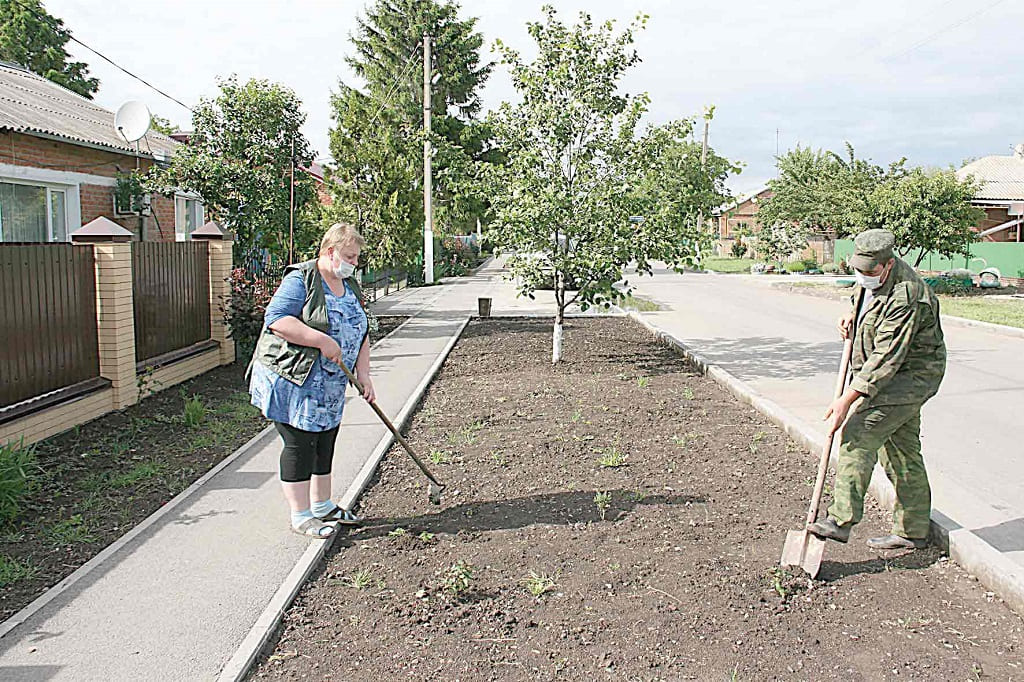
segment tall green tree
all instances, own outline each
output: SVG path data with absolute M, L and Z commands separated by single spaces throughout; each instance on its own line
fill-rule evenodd
M 235 233 L 239 248 L 235 252 L 240 260 L 254 249 L 266 249 L 283 259 L 288 256 L 289 234 L 290 174 L 292 158 L 299 168 L 312 162 L 311 145 L 299 130 L 306 117 L 300 101 L 293 91 L 277 83 L 254 79 L 242 84 L 234 76 L 219 81 L 220 94 L 212 100 L 203 100 L 193 111 L 193 132 L 188 143 L 178 149 L 167 169 L 157 171 L 147 180 L 151 189 L 167 193 L 179 189 L 197 192 L 202 196 L 208 212 Z M 320 231 L 313 204 L 317 201 L 314 182 L 306 173 L 295 170 L 295 249 L 297 256 L 309 255 L 315 247 Z
M 70 31 L 64 27 L 63 21 L 47 13 L 40 0 L 0 0 L 0 60 L 20 64 L 37 74 L 90 99 L 99 87 L 99 80 L 89 75 L 86 63 L 70 61 L 70 56 L 65 47 L 70 39 Z
M 957 255 L 969 256 L 970 246 L 977 237 L 973 229 L 985 215 L 984 211 L 971 205 L 971 200 L 979 188 L 979 183 L 972 177 L 960 181 L 952 169 L 927 172 L 920 168 L 912 168 L 908 173 L 881 183 L 871 192 L 870 201 L 872 215 L 871 226 L 889 228 L 894 234 L 899 255 L 906 257 L 917 251 L 914 267 L 918 266 L 929 251 L 940 253 L 948 258 Z
M 779 176 L 767 183 L 774 195 L 761 204 L 757 220 L 771 230 L 758 237 L 758 248 L 765 256 L 769 251 L 774 258 L 783 258 L 802 247 L 811 232 L 825 233 L 834 238 L 850 237 L 866 229 L 883 228 L 893 231 L 899 252 L 905 256 L 921 248 L 915 264 L 919 264 L 925 253 L 933 251 L 946 255 L 966 254 L 974 237 L 973 229 L 984 213 L 969 204 L 978 187 L 974 179 L 958 180 L 952 170 L 928 170 L 919 167 L 907 168 L 905 159 L 900 159 L 885 168 L 856 157 L 852 146 L 847 142 L 844 155 L 799 147 L 779 158 Z
M 408 258 L 419 251 L 421 240 L 416 234 L 423 226 L 422 195 L 422 117 L 423 111 L 422 42 L 425 35 L 432 36 L 433 70 L 437 79 L 432 85 L 432 130 L 435 219 L 440 233 L 463 230 L 487 208 L 476 181 L 477 164 L 496 160 L 487 128 L 477 118 L 481 108 L 480 91 L 493 66 L 481 60 L 482 35 L 476 29 L 476 18 L 460 19 L 457 3 L 434 0 L 377 0 L 360 20 L 353 41 L 356 53 L 346 60 L 363 82 L 362 89 L 341 82 L 332 102 L 335 125 L 332 131 L 333 180 L 338 189 L 336 215 L 359 222 L 362 229 L 379 238 L 370 242 L 366 255 L 379 264 L 388 264 L 388 258 Z M 384 192 L 366 191 L 376 186 Z
M 650 272 L 649 260 L 662 259 L 674 265 L 693 259 L 700 234 L 694 216 L 701 201 L 712 201 L 708 181 L 692 182 L 699 159 L 686 144 L 693 121 L 680 121 L 638 134 L 638 123 L 648 104 L 647 95 L 630 96 L 619 91 L 621 76 L 640 59 L 633 45 L 633 35 L 647 20 L 642 16 L 620 32 L 612 22 L 596 23 L 584 12 L 572 27 L 559 20 L 553 7 L 545 5 L 543 21 L 528 23 L 528 31 L 536 43 L 537 56 L 528 63 L 513 49 L 498 43 L 503 63 L 509 66 L 520 104 L 504 103 L 489 119 L 498 145 L 507 155 L 507 163 L 491 167 L 490 177 L 494 219 L 487 237 L 498 246 L 517 251 L 507 262 L 524 295 L 531 296 L 544 279 L 553 278 L 555 302 L 552 351 L 552 363 L 560 361 L 565 308 L 578 301 L 583 308 L 615 299 L 623 265 L 635 261 L 640 272 Z M 671 183 L 658 180 L 661 172 L 671 173 Z
M 893 164 L 886 170 L 863 159 L 856 158 L 853 147 L 847 143 L 845 156 L 834 152 L 798 147 L 778 159 L 778 177 L 767 182 L 774 195 L 763 201 L 758 211 L 758 221 L 765 225 L 774 224 L 791 226 L 794 232 L 830 234 L 834 238 L 847 236 L 861 231 L 871 218 L 870 194 L 879 183 L 888 178 L 901 176 L 904 172 L 902 160 Z

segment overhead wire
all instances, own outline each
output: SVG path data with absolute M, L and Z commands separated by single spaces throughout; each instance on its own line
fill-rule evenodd
M 995 0 L 995 1 L 963 18 L 954 23 L 941 28 L 928 35 L 910 47 L 902 51 L 889 56 L 882 59 L 882 61 L 892 61 L 908 54 L 918 49 L 940 35 L 959 27 L 969 22 L 1006 1 L 1004 0 Z
M 46 23 L 53 29 L 65 33 L 69 39 L 85 48 L 121 71 L 145 85 L 159 94 L 190 111 L 194 111 L 191 107 L 148 82 L 120 65 L 102 53 L 86 44 L 74 36 L 70 30 L 52 22 L 52 18 L 45 14 L 41 13 L 35 8 L 18 0 L 11 0 L 16 4 L 33 14 L 36 18 Z

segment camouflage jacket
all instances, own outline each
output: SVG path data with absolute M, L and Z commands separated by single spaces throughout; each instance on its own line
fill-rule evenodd
M 892 405 L 924 402 L 937 392 L 945 372 L 946 352 L 939 314 L 939 302 L 931 289 L 910 265 L 897 258 L 893 269 L 882 286 L 875 291 L 858 325 L 854 339 L 852 360 L 853 378 L 850 387 L 868 396 L 873 405 Z M 859 286 L 852 297 L 855 302 L 860 294 Z

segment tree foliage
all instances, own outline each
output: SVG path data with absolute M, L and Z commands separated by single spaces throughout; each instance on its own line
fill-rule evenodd
M 907 168 L 903 158 L 884 168 L 855 156 L 853 147 L 847 142 L 845 155 L 798 147 L 778 159 L 779 176 L 767 183 L 774 195 L 763 202 L 758 212 L 758 221 L 763 226 L 773 228 L 758 238 L 758 248 L 764 253 L 766 243 L 771 245 L 772 257 L 786 258 L 785 249 L 793 246 L 799 251 L 810 232 L 823 233 L 835 238 L 851 237 L 866 229 L 885 228 L 894 232 L 898 249 L 903 256 L 917 249 L 932 250 L 947 255 L 966 252 L 973 238 L 971 227 L 977 224 L 982 213 L 969 204 L 978 186 L 971 180 L 959 181 L 952 170 L 929 171 L 919 167 Z
M 341 82 L 332 102 L 335 127 L 331 130 L 332 174 L 338 215 L 357 222 L 370 238 L 366 256 L 376 266 L 411 260 L 419 251 L 424 218 L 422 206 L 423 138 L 422 42 L 424 35 L 432 35 L 434 81 L 431 100 L 435 221 L 441 233 L 467 230 L 472 220 L 484 214 L 487 207 L 477 182 L 477 164 L 497 159 L 488 130 L 477 118 L 481 108 L 480 91 L 493 66 L 480 60 L 483 37 L 476 29 L 476 18 L 460 19 L 458 4 L 434 0 L 377 0 L 360 20 L 353 43 L 357 51 L 347 61 L 366 86 L 361 90 Z
M 528 23 L 528 30 L 537 45 L 537 58 L 528 63 L 514 50 L 498 42 L 498 48 L 522 102 L 502 104 L 488 120 L 508 161 L 489 170 L 494 219 L 487 238 L 499 247 L 517 251 L 507 262 L 524 295 L 531 296 L 544 280 L 553 279 L 555 302 L 553 363 L 561 356 L 561 327 L 566 307 L 578 300 L 582 308 L 613 300 L 623 265 L 635 261 L 640 272 L 650 272 L 650 261 L 656 258 L 677 266 L 693 259 L 701 234 L 695 218 L 703 202 L 709 208 L 721 201 L 722 182 L 731 165 L 715 156 L 710 177 L 700 178 L 700 155 L 690 138 L 694 121 L 685 119 L 638 133 L 638 125 L 649 101 L 645 94 L 633 97 L 619 92 L 619 80 L 640 59 L 633 46 L 633 34 L 647 20 L 643 15 L 619 33 L 612 22 L 597 24 L 584 12 L 572 27 L 559 20 L 553 8 L 545 5 L 543 21 Z
M 919 265 L 928 251 L 933 251 L 948 257 L 959 254 L 969 256 L 970 245 L 977 238 L 973 229 L 985 215 L 983 211 L 971 205 L 971 200 L 979 188 L 974 177 L 960 181 L 952 169 L 928 172 L 916 167 L 905 175 L 879 184 L 873 191 L 870 198 L 873 225 L 891 230 L 894 234 L 899 254 L 904 257 L 919 249 L 914 265 Z
M 202 101 L 193 112 L 193 131 L 189 142 L 176 151 L 169 168 L 155 172 L 149 179 L 150 189 L 165 193 L 181 190 L 197 192 L 202 196 L 208 213 L 236 234 L 239 259 L 255 249 L 266 249 L 280 258 L 288 257 L 290 177 L 293 141 L 296 167 L 307 166 L 312 160 L 312 149 L 299 130 L 305 120 L 300 101 L 293 91 L 279 84 L 253 79 L 241 85 L 235 77 L 219 80 L 220 93 L 215 99 Z M 295 249 L 297 255 L 310 255 L 318 242 L 320 233 L 314 182 L 306 173 L 295 170 Z
M 99 87 L 99 80 L 89 75 L 86 63 L 70 61 L 70 56 L 65 47 L 70 39 L 70 31 L 64 27 L 63 21 L 47 13 L 40 0 L 0 0 L 0 60 L 19 64 L 37 74 L 87 98 L 91 99 Z

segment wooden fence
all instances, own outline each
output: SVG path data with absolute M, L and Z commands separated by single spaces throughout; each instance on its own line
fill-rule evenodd
M 132 263 L 134 319 L 136 343 L 136 361 L 140 363 L 209 339 L 211 334 L 209 263 L 208 244 L 203 241 L 185 242 L 133 242 L 132 247 Z
M 9 244 L 0 245 L 0 319 L 3 325 L 3 341 L 0 345 L 0 408 L 99 377 L 98 340 L 96 325 L 96 286 L 93 248 L 67 244 Z

